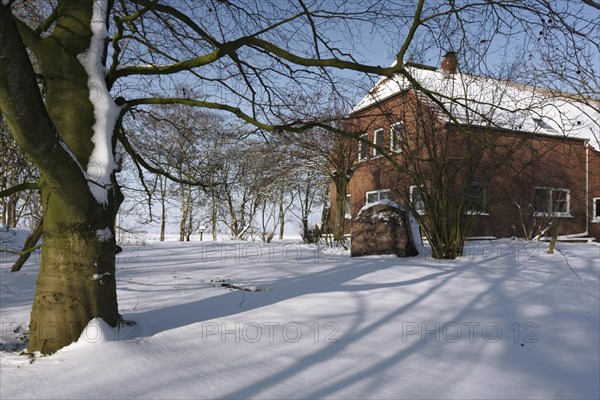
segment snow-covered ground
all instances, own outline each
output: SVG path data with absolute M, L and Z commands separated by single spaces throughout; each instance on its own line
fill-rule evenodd
M 600 246 L 596 244 L 559 244 L 562 254 L 546 255 L 546 244 L 505 240 L 470 243 L 462 260 L 441 262 L 425 257 L 406 259 L 386 256 L 355 258 L 286 241 L 267 245 L 243 242 L 147 242 L 128 245 L 120 255 L 117 270 L 119 304 L 122 315 L 138 324 L 115 332 L 100 321 L 92 321 L 78 342 L 48 357 L 37 358 L 33 363 L 16 352 L 27 325 L 36 277 L 36 256 L 18 273 L 9 273 L 12 257 L 0 252 L 2 350 L 0 354 L 0 398 L 149 398 L 153 399 L 214 398 L 339 398 L 574 399 L 599 397 L 600 355 Z

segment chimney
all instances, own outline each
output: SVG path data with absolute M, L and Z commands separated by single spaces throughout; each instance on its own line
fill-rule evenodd
M 458 61 L 456 53 L 452 51 L 448 51 L 443 57 L 440 65 L 440 69 L 447 75 L 452 74 L 456 74 L 458 70 Z

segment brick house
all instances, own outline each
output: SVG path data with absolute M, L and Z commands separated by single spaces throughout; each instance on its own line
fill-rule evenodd
M 498 80 L 459 73 L 456 55 L 448 52 L 439 68 L 413 64 L 407 67 L 418 84 L 435 95 L 428 96 L 414 90 L 414 84 L 401 75 L 381 79 L 350 114 L 350 126 L 375 147 L 359 142 L 355 171 L 348 185 L 346 207 L 346 231 L 351 229 L 352 219 L 365 204 L 388 198 L 400 204 L 412 203 L 418 211 L 426 216 L 427 210 L 421 208 L 424 187 L 443 187 L 444 197 L 466 202 L 468 208 L 466 213 L 475 215 L 469 236 L 502 237 L 523 237 L 543 233 L 549 224 L 560 224 L 560 235 L 600 236 L 600 100 L 589 99 L 582 103 L 570 95 L 524 85 L 506 80 Z M 443 112 L 441 105 L 451 112 L 452 117 Z

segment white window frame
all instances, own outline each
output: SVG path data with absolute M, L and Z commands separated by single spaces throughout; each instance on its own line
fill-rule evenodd
M 362 157 L 363 151 L 366 145 L 366 144 L 359 140 L 358 145 L 358 158 L 357 158 L 359 162 L 364 160 L 368 158 L 368 147 L 364 157 Z M 368 133 L 360 134 L 360 138 L 368 140 Z
M 535 190 L 545 190 L 549 191 L 549 195 L 548 202 L 552 208 L 552 193 L 555 191 L 561 191 L 566 193 L 566 212 L 543 212 L 534 210 L 533 215 L 536 217 L 553 217 L 568 218 L 573 216 L 570 213 L 570 189 L 565 188 L 545 187 L 540 187 L 536 186 L 532 189 L 534 189 L 534 199 L 535 197 Z
M 390 193 L 390 189 L 381 189 L 379 190 L 369 191 L 365 193 L 365 204 L 371 204 L 381 200 L 381 193 L 388 193 L 388 197 L 386 198 L 390 199 L 391 198 L 389 194 Z M 368 199 L 370 194 L 377 194 L 377 200 L 370 202 Z
M 385 148 L 385 135 L 384 128 L 379 128 L 374 131 L 373 142 L 376 145 L 380 147 Z M 373 148 L 373 157 L 380 157 L 384 154 L 380 152 L 375 148 Z M 381 137 L 383 141 L 383 143 L 379 143 L 377 139 L 378 139 L 378 133 L 381 133 Z
M 422 188 L 416 185 L 411 185 L 409 188 L 409 193 L 410 199 L 409 199 L 412 204 L 413 201 L 413 194 L 414 190 L 418 189 L 421 190 Z M 424 205 L 423 203 L 423 208 L 416 208 L 415 206 L 415 210 L 419 215 L 423 215 L 425 214 L 425 210 Z M 422 198 L 422 193 L 421 196 Z
M 346 194 L 346 202 L 345 207 L 346 205 L 345 214 L 345 219 L 350 219 L 352 218 L 351 209 L 351 204 L 352 206 L 351 199 L 351 194 Z
M 593 198 L 592 199 L 592 218 L 591 222 L 594 223 L 600 223 L 600 216 L 597 215 L 600 213 L 600 204 L 597 202 L 600 202 L 600 197 L 595 197 Z
M 399 122 L 393 123 L 390 127 L 390 150 L 397 153 L 402 152 L 402 146 L 401 148 L 402 138 L 402 133 L 404 130 L 404 123 L 401 121 L 397 121 Z M 402 127 L 401 128 L 400 133 L 400 137 L 396 137 L 396 141 L 394 137 L 395 129 L 398 126 Z

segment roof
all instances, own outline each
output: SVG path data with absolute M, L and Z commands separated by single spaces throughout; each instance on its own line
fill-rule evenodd
M 574 95 L 520 84 L 513 81 L 495 79 L 459 73 L 453 74 L 431 67 L 421 66 L 407 66 L 408 72 L 427 90 L 435 93 L 435 97 L 452 113 L 458 123 L 479 126 L 493 127 L 556 136 L 564 136 L 589 140 L 593 147 L 600 150 L 600 101 L 595 99 L 577 100 Z M 359 111 L 388 99 L 411 88 L 410 82 L 402 75 L 396 74 L 390 77 L 383 77 L 355 107 L 352 112 Z

